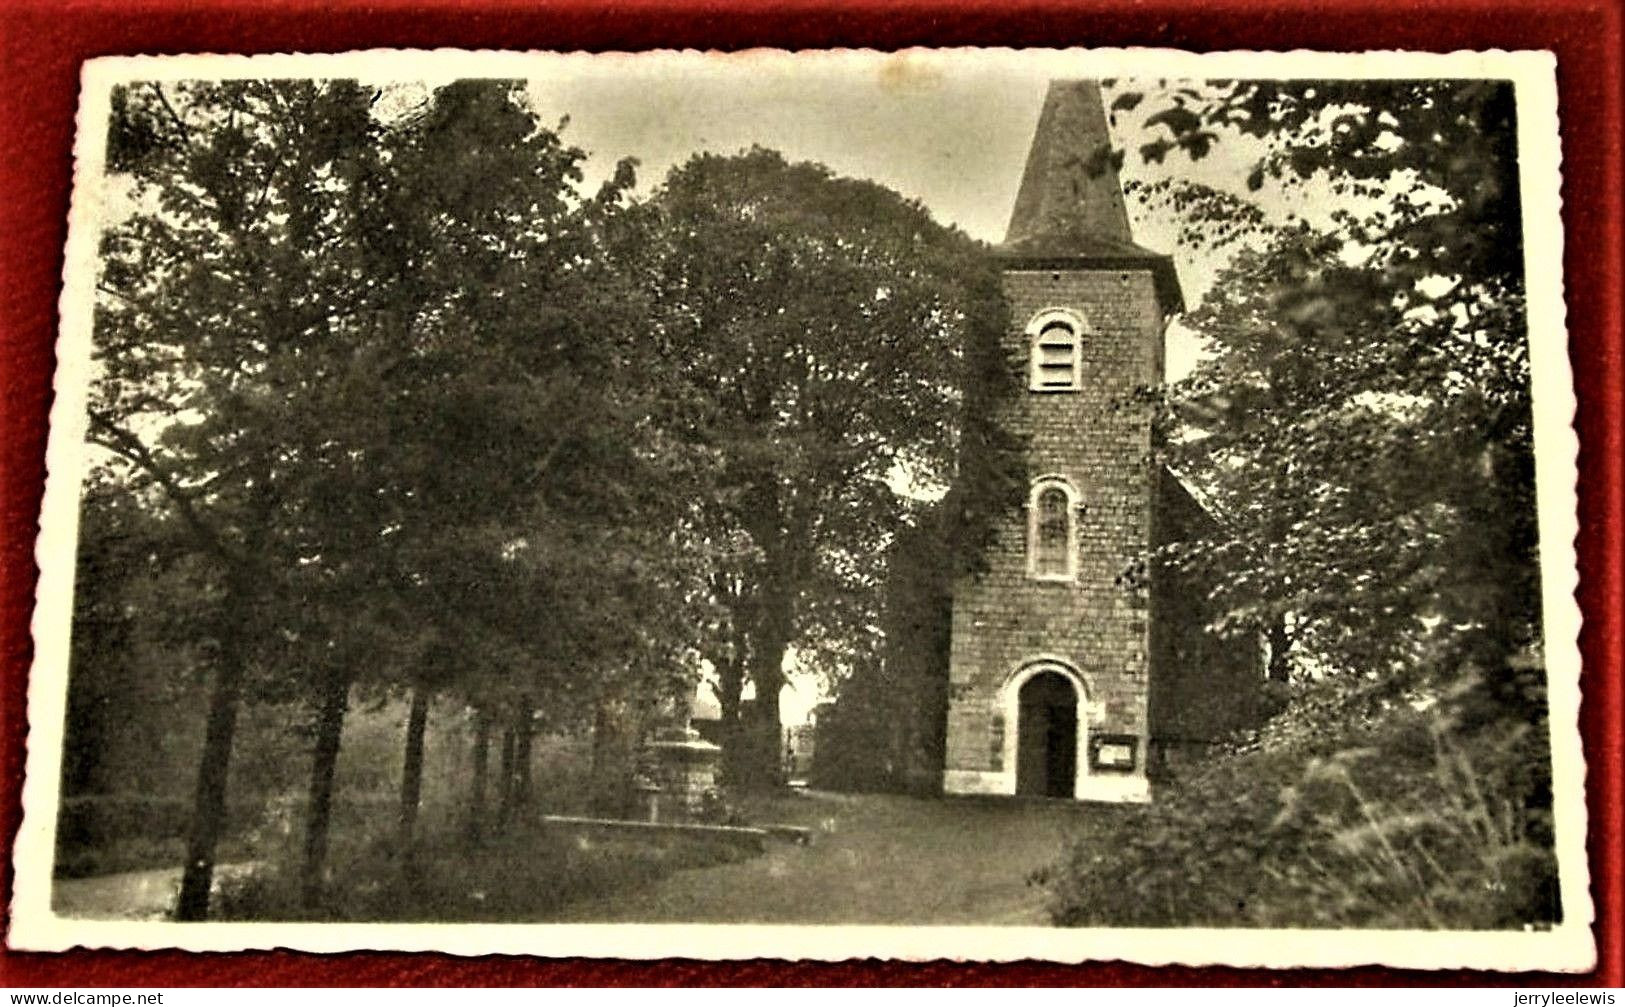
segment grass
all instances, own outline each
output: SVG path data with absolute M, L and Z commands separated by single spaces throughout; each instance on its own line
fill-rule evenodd
M 1544 719 L 1505 714 L 1467 724 L 1443 689 L 1424 697 L 1355 689 L 1346 701 L 1324 702 L 1312 692 L 1255 746 L 1216 759 L 1206 770 L 1171 787 L 1151 806 L 1134 810 L 1105 835 L 1071 845 L 1060 860 L 1034 875 L 1047 892 L 1052 921 L 1071 926 L 1346 927 L 1425 929 L 1510 929 L 1547 926 L 1557 918 L 1556 865 L 1551 846 L 1547 756 Z M 1351 692 L 1346 682 L 1325 690 Z
M 322 899 L 314 907 L 301 904 L 301 872 L 293 850 L 270 861 L 264 868 L 223 884 L 215 906 L 216 917 L 231 920 L 420 922 L 521 922 L 545 919 L 567 903 L 647 883 L 674 870 L 728 862 L 744 855 L 733 843 L 688 839 L 680 842 L 570 836 L 531 819 L 481 842 L 472 842 L 455 829 L 441 829 L 404 856 L 387 830 L 370 830 L 358 837 L 353 826 L 330 858 L 332 862 Z
M 81 878 L 178 865 L 185 860 L 185 834 L 190 814 L 190 802 L 183 799 L 124 793 L 71 796 L 61 801 L 53 871 L 55 878 Z M 223 862 L 248 857 L 253 846 L 250 836 L 256 815 L 250 808 L 235 807 L 229 817 L 228 832 L 221 844 L 217 858 Z
M 1044 925 L 1041 895 L 1025 881 L 1033 867 L 1049 859 L 1070 839 L 1083 842 L 1119 821 L 1125 810 L 1116 806 L 1040 801 L 916 798 L 891 795 L 811 793 L 741 802 L 750 821 L 808 826 L 817 831 L 810 846 L 772 844 L 761 857 L 700 871 L 680 871 L 603 897 L 579 899 L 563 907 L 558 918 L 574 922 L 715 923 L 893 925 Z
M 1083 840 L 1117 823 L 1125 809 L 1103 805 L 814 793 L 743 798 L 738 810 L 750 823 L 798 825 L 815 831 L 811 846 L 774 841 L 758 856 L 729 843 L 670 837 L 661 842 L 612 836 L 578 837 L 545 828 L 533 819 L 479 845 L 462 838 L 456 816 L 440 808 L 425 818 L 423 838 L 411 862 L 404 862 L 393 846 L 391 803 L 381 796 L 349 791 L 337 803 L 325 897 L 314 907 L 300 903 L 298 801 L 273 806 L 255 837 L 254 868 L 223 875 L 214 909 L 218 918 L 243 921 L 712 922 L 895 924 L 1042 924 L 1040 894 L 1026 884 L 1026 874 L 1069 839 Z

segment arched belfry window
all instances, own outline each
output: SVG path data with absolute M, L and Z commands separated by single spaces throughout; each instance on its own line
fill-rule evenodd
M 1051 475 L 1034 482 L 1029 501 L 1028 574 L 1038 580 L 1075 580 L 1077 564 L 1076 531 L 1077 495 L 1068 481 Z
M 1035 316 L 1026 328 L 1031 342 L 1030 388 L 1035 391 L 1075 391 L 1081 387 L 1081 351 L 1085 325 L 1083 320 L 1073 312 L 1062 309 L 1048 309 Z

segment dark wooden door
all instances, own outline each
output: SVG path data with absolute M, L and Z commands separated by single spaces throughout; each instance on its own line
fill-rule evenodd
M 1017 794 L 1033 796 L 1074 797 L 1077 762 L 1077 695 L 1071 683 L 1060 673 L 1047 671 L 1036 675 L 1023 685 L 1019 694 L 1019 713 L 1017 729 Z

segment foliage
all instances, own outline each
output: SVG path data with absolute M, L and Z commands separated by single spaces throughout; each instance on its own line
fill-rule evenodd
M 582 841 L 535 821 L 516 822 L 507 831 L 471 845 L 458 828 L 441 829 L 423 838 L 403 864 L 403 852 L 378 809 L 349 804 L 337 835 L 342 838 L 332 855 L 335 884 L 327 886 L 319 903 L 309 906 L 300 897 L 303 865 L 293 849 L 276 851 L 266 866 L 222 880 L 219 913 L 221 919 L 265 921 L 288 920 L 395 922 L 542 922 L 571 902 L 645 884 L 672 871 L 731 862 L 746 855 L 737 843 L 685 839 L 674 842 L 615 840 Z
M 154 840 L 179 839 L 184 833 L 190 808 L 187 802 L 181 799 L 156 797 L 139 793 L 116 793 L 63 798 L 60 806 L 57 842 L 59 854 L 71 854 L 78 848 L 105 846 L 134 835 Z M 70 863 L 59 863 L 57 872 L 70 877 L 80 872 Z
M 529 463 L 571 455 L 570 446 L 539 432 L 583 427 L 584 403 L 562 392 L 578 381 L 547 362 L 567 356 L 546 291 L 581 260 L 593 211 L 566 214 L 579 153 L 540 129 L 501 83 L 454 84 L 436 93 L 418 114 L 388 123 L 371 114 L 372 92 L 346 82 L 241 81 L 119 91 L 110 162 L 128 175 L 137 212 L 106 234 L 97 347 L 105 371 L 92 412 L 94 437 L 129 465 L 131 489 L 159 486 L 207 555 L 251 582 L 274 630 L 250 625 L 244 635 L 325 665 L 308 647 L 341 621 L 354 631 L 391 620 L 386 589 L 421 577 L 445 556 L 413 554 L 427 542 L 445 544 L 445 530 L 474 528 L 472 548 L 494 550 L 479 526 L 497 514 L 511 520 L 551 471 Z M 365 650 L 411 633 L 382 633 L 353 641 Z M 552 291 L 552 299 L 574 303 L 579 290 Z M 341 608 L 359 598 L 371 619 Z M 504 296 L 519 305 L 515 312 L 492 310 Z M 472 296 L 500 280 L 496 297 Z M 462 465 L 440 464 L 454 450 Z
M 1149 92 L 1124 84 L 1112 105 L 1121 115 L 1149 102 L 1142 156 L 1154 162 L 1177 150 L 1199 159 L 1221 142 L 1254 152 L 1245 194 L 1176 182 L 1155 183 L 1143 195 L 1184 212 L 1187 241 L 1232 249 L 1231 262 L 1186 324 L 1205 339 L 1208 356 L 1169 394 L 1172 423 L 1164 438 L 1172 463 L 1208 495 L 1222 525 L 1171 556 L 1214 582 L 1221 632 L 1269 633 L 1278 654 L 1291 650 L 1322 669 L 1406 668 L 1427 652 L 1493 669 L 1539 638 L 1528 357 L 1512 91 L 1504 82 L 1460 81 L 1315 81 L 1170 84 Z M 1267 215 L 1259 207 L 1290 205 L 1291 191 L 1325 211 L 1315 220 Z
M 73 743 L 64 747 L 61 785 L 64 796 L 124 789 L 154 789 L 161 781 L 152 778 L 169 763 L 177 738 L 164 728 L 163 715 L 177 704 L 196 699 L 197 657 L 187 638 L 200 614 L 196 608 L 175 609 L 167 599 L 199 594 L 197 564 L 186 562 L 184 542 L 177 543 L 177 529 L 114 485 L 93 477 L 84 492 L 79 537 L 67 718 Z
M 903 528 L 889 546 L 879 625 L 884 640 L 876 659 L 860 665 L 840 684 L 835 703 L 819 714 L 812 778 L 816 787 L 838 790 L 934 794 L 940 787 L 944 753 L 954 552 L 942 538 L 952 513 L 936 504 L 914 525 Z
M 680 675 L 682 664 L 671 641 L 685 637 L 684 578 L 693 573 L 693 557 L 668 531 L 697 457 L 663 434 L 662 378 L 640 345 L 646 302 L 616 263 L 614 228 L 631 175 L 627 164 L 591 199 L 574 192 L 582 154 L 539 125 L 515 91 L 465 82 L 438 93 L 413 131 L 381 217 L 393 225 L 379 253 L 402 287 L 394 303 L 409 338 L 393 347 L 388 445 L 406 466 L 390 489 L 407 513 L 391 527 L 397 582 L 413 613 L 435 619 L 441 632 L 415 671 L 427 682 L 446 685 L 476 704 L 544 702 L 555 721 L 578 714 L 620 669 Z M 393 232 L 417 226 L 408 240 Z
M 376 691 L 424 684 L 509 712 L 544 704 L 561 720 L 600 692 L 692 677 L 696 552 L 672 534 L 672 505 L 703 458 L 664 434 L 660 379 L 638 344 L 644 302 L 620 278 L 611 231 L 633 177 L 627 165 L 596 196 L 578 194 L 580 153 L 537 122 L 514 84 L 460 81 L 432 92 L 417 108 L 381 112 L 375 91 L 350 81 L 254 81 L 130 85 L 115 93 L 108 166 L 126 180 L 131 213 L 103 234 L 91 437 L 114 457 L 105 481 L 138 508 L 163 509 L 192 576 L 177 610 L 193 614 L 199 664 L 215 671 L 200 778 L 185 912 L 197 913 L 221 816 L 240 697 L 311 704 L 313 858 L 317 856 L 351 683 Z
M 1146 162 L 1159 162 L 1176 149 L 1197 161 L 1221 143 L 1251 142 L 1256 152 L 1244 185 L 1251 194 L 1272 186 L 1301 189 L 1318 185 L 1338 209 L 1332 214 L 1340 234 L 1357 243 L 1382 249 L 1381 262 L 1399 279 L 1459 275 L 1469 280 L 1522 272 L 1514 94 L 1509 83 L 1491 80 L 1301 80 L 1162 82 L 1147 90 L 1137 82 L 1107 82 L 1117 92 L 1111 104 L 1114 116 L 1148 101 L 1154 111 L 1141 123 L 1151 138 L 1137 147 Z M 1245 236 L 1267 220 L 1255 210 L 1226 221 L 1189 204 L 1199 241 L 1226 241 Z M 1205 195 L 1224 197 L 1195 185 L 1172 183 L 1158 188 L 1201 202 Z
M 754 741 L 764 748 L 745 762 L 765 773 L 777 764 L 778 696 L 787 649 L 818 668 L 847 668 L 875 647 L 873 596 L 886 543 L 901 517 L 900 501 L 888 483 L 900 470 L 930 483 L 946 483 L 953 465 L 965 399 L 960 390 L 968 347 L 1003 328 L 993 267 L 967 237 L 933 222 L 923 207 L 873 183 L 835 177 L 821 165 L 788 163 L 775 152 L 757 149 L 735 157 L 699 156 L 674 170 L 651 202 L 645 276 L 655 295 L 654 347 L 681 365 L 685 379 L 704 393 L 692 433 L 720 455 L 722 469 L 717 491 L 695 504 L 692 525 L 727 561 L 711 580 L 722 611 L 710 659 L 719 671 L 724 721 L 734 720 L 745 680 L 756 689 Z
M 1549 795 L 1543 794 L 1544 726 L 1499 721 L 1475 726 L 1467 713 L 1487 688 L 1481 680 L 1465 680 L 1443 694 L 1400 691 L 1380 681 L 1352 691 L 1344 681 L 1315 688 L 1278 719 L 1262 743 L 1224 756 L 1100 835 L 1071 847 L 1060 862 L 1034 874 L 1047 891 L 1055 923 L 1070 926 L 1350 927 L 1484 929 L 1548 925 L 1557 919 L 1556 863 L 1551 846 Z
M 185 798 L 130 791 L 65 796 L 60 803 L 52 873 L 57 878 L 89 877 L 128 871 L 172 867 L 184 856 L 186 832 L 190 821 L 191 802 Z M 222 842 L 225 857 L 239 860 L 249 855 L 254 845 L 254 835 L 264 811 L 263 794 L 257 791 L 231 805 Z

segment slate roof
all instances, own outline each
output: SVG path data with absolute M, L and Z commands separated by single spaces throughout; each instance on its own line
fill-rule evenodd
M 1084 265 L 1152 270 L 1165 312 L 1183 308 L 1182 294 L 1171 257 L 1148 250 L 1134 242 L 1115 164 L 1098 82 L 1086 80 L 1051 81 L 1045 100 L 1004 241 L 995 252 L 1014 266 L 1066 268 Z

